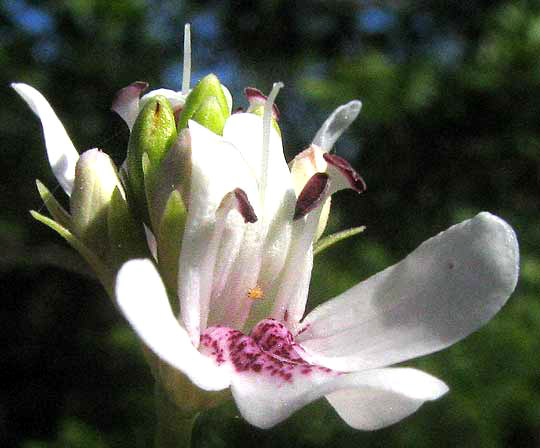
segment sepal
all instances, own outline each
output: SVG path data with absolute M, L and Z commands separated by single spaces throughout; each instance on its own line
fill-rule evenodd
M 335 233 L 327 236 L 314 243 L 314 256 L 322 252 L 328 248 L 341 241 L 360 233 L 364 231 L 366 227 L 361 225 L 360 227 L 356 227 Z
M 42 199 L 44 204 L 51 215 L 58 223 L 70 231 L 72 226 L 71 217 L 67 211 L 60 205 L 52 194 L 42 182 L 38 180 L 36 180 L 37 189 Z
M 114 274 L 110 268 L 101 260 L 93 250 L 88 247 L 78 238 L 74 234 L 57 222 L 35 211 L 31 210 L 30 213 L 34 219 L 44 224 L 59 234 L 63 238 L 81 255 L 94 271 L 111 298 L 113 297 L 113 286 L 115 278 Z

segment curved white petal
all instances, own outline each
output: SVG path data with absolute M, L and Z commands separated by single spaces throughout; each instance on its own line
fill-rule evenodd
M 148 83 L 138 81 L 120 90 L 117 94 L 112 106 L 112 110 L 116 112 L 125 122 L 130 130 L 131 132 L 139 111 L 139 102 L 141 93 L 148 87 Z
M 355 387 L 341 389 L 325 396 L 344 421 L 355 429 L 366 430 L 376 430 L 395 423 L 416 411 L 425 401 L 437 399 L 447 392 L 448 388 L 443 382 L 428 374 L 411 368 L 385 368 L 370 370 L 364 373 L 350 375 L 345 382 L 353 383 Z
M 257 215 L 263 220 L 265 227 L 273 227 L 277 232 L 281 232 L 286 223 L 291 221 L 294 211 L 296 197 L 290 172 L 284 157 L 281 138 L 272 125 L 270 131 L 266 189 L 260 193 L 264 198 L 264 208 L 263 213 Z M 263 145 L 263 121 L 261 117 L 248 113 L 238 113 L 232 115 L 226 122 L 224 130 L 224 138 L 235 145 L 255 174 L 256 178 L 260 183 L 262 177 Z M 271 253 L 266 256 L 280 258 L 280 254 Z
M 162 88 L 160 89 L 153 90 L 142 96 L 140 99 L 139 107 L 143 108 L 147 101 L 153 97 L 158 95 L 165 96 L 168 100 L 175 111 L 183 107 L 186 99 L 189 93 L 185 94 L 180 91 L 176 91 Z
M 221 390 L 229 386 L 230 379 L 226 371 L 215 366 L 212 360 L 199 353 L 195 347 L 191 344 L 189 336 L 179 323 L 172 312 L 164 286 L 158 273 L 152 262 L 147 259 L 136 259 L 125 263 L 118 273 L 115 288 L 117 304 L 127 320 L 145 344 L 162 359 L 188 376 L 193 383 L 204 390 Z
M 482 326 L 498 312 L 515 288 L 518 276 L 519 251 L 515 233 L 509 225 L 498 217 L 485 212 L 469 220 L 454 226 L 425 242 L 398 264 L 388 268 L 317 308 L 306 317 L 297 338 L 309 355 L 309 361 L 342 371 L 350 371 L 389 365 L 442 349 L 465 337 Z
M 50 165 L 55 176 L 59 183 L 67 194 L 71 196 L 75 174 L 75 166 L 78 160 L 79 155 L 72 143 L 66 131 L 61 122 L 50 105 L 41 93 L 32 87 L 22 83 L 12 83 L 11 85 L 15 90 L 24 100 L 41 121 Z
M 270 125 L 269 150 L 267 164 L 266 187 L 264 192 L 259 191 L 260 198 L 264 198 L 264 210 L 258 213 L 258 235 L 246 234 L 246 241 L 252 249 L 248 250 L 242 248 L 235 266 L 236 277 L 241 276 L 245 281 L 240 285 L 232 276 L 228 291 L 234 298 L 224 323 L 241 327 L 248 317 L 252 302 L 246 299 L 247 289 L 260 285 L 265 292 L 265 301 L 270 302 L 273 298 L 266 295 L 273 289 L 273 284 L 278 278 L 285 262 L 291 238 L 292 228 L 292 220 L 296 199 L 291 175 L 284 158 L 281 138 L 274 128 Z M 224 138 L 235 145 L 255 174 L 260 189 L 262 178 L 263 150 L 263 121 L 261 117 L 250 113 L 236 113 L 227 120 L 224 130 Z M 251 319 L 256 321 L 263 317 L 260 313 L 255 312 Z
M 241 155 L 233 145 L 194 121 L 189 121 L 191 141 L 191 183 L 189 205 L 179 264 L 178 293 L 180 301 L 182 318 L 194 344 L 198 344 L 200 333 L 204 329 L 207 309 L 200 311 L 202 306 L 207 308 L 210 298 L 217 252 L 219 248 L 221 235 L 216 235 L 216 212 L 226 194 L 240 187 L 247 195 L 258 217 L 257 191 L 255 179 Z
M 302 374 L 301 366 L 298 373 L 292 375 L 291 380 L 286 381 L 279 377 L 251 372 L 233 372 L 231 380 L 231 391 L 241 414 L 249 423 L 264 429 L 276 425 L 304 406 L 320 398 L 325 396 L 343 419 L 353 428 L 368 430 L 377 429 L 394 423 L 416 411 L 424 401 L 437 399 L 449 390 L 443 382 L 423 372 L 408 368 L 395 368 L 377 369 L 341 375 L 320 370 L 315 367 L 308 373 Z
M 328 117 L 319 130 L 313 140 L 313 144 L 319 146 L 322 150 L 326 152 L 330 151 L 337 140 L 356 118 L 361 110 L 362 103 L 356 99 L 344 105 L 340 106 Z

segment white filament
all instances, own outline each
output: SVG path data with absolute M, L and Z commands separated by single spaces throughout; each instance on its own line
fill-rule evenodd
M 184 42 L 183 65 L 182 92 L 182 94 L 187 95 L 189 91 L 190 86 L 191 64 L 191 43 L 190 28 L 190 24 L 186 24 L 184 30 Z
M 281 82 L 273 83 L 272 89 L 264 105 L 263 124 L 263 136 L 261 166 L 261 173 L 259 189 L 260 193 L 261 210 L 264 211 L 265 196 L 267 185 L 268 168 L 269 158 L 269 152 L 270 128 L 272 124 L 272 118 L 273 106 L 279 90 L 285 85 Z

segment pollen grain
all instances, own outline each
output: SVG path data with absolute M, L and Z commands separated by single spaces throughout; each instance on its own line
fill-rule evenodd
M 258 285 L 253 288 L 249 288 L 247 294 L 248 298 L 255 300 L 258 300 L 264 298 L 264 294 L 262 288 Z

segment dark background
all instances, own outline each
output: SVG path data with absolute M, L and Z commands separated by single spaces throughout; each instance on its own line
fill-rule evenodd
M 428 237 L 485 209 L 506 219 L 517 230 L 522 256 L 519 288 L 499 315 L 484 329 L 448 350 L 407 364 L 419 367 L 448 382 L 452 392 L 438 401 L 424 405 L 418 413 L 388 429 L 367 433 L 350 430 L 322 399 L 270 431 L 259 431 L 236 417 L 232 403 L 206 413 L 197 425 L 195 446 L 408 447 L 540 447 L 540 251 L 540 217 L 538 213 L 540 145 L 540 1 L 397 1 L 372 3 L 360 1 L 179 1 L 145 2 L 141 0 L 12 1 L 0 1 L 0 134 L 1 138 L 0 227 L 1 321 L 0 446 L 51 447 L 145 447 L 151 444 L 154 425 L 152 381 L 135 338 L 77 254 L 51 230 L 31 219 L 28 209 L 43 210 L 34 182 L 37 177 L 66 201 L 48 166 L 39 121 L 8 86 L 11 81 L 27 82 L 40 90 L 51 102 L 79 151 L 98 146 L 120 163 L 125 155 L 128 129 L 109 109 L 116 90 L 136 80 L 150 81 L 152 87 L 181 88 L 182 31 L 185 21 L 192 24 L 194 81 L 213 71 L 228 85 L 238 105 L 246 105 L 241 93 L 244 86 L 256 86 L 268 93 L 273 81 L 283 80 L 285 87 L 277 98 L 288 159 L 306 146 L 324 119 L 338 105 L 358 97 L 365 104 L 359 118 L 337 146 L 337 153 L 351 161 L 367 181 L 369 191 L 361 197 L 347 191 L 335 197 L 330 231 L 366 224 L 367 231 L 327 252 L 316 260 L 310 306 L 330 297 L 403 257 Z

